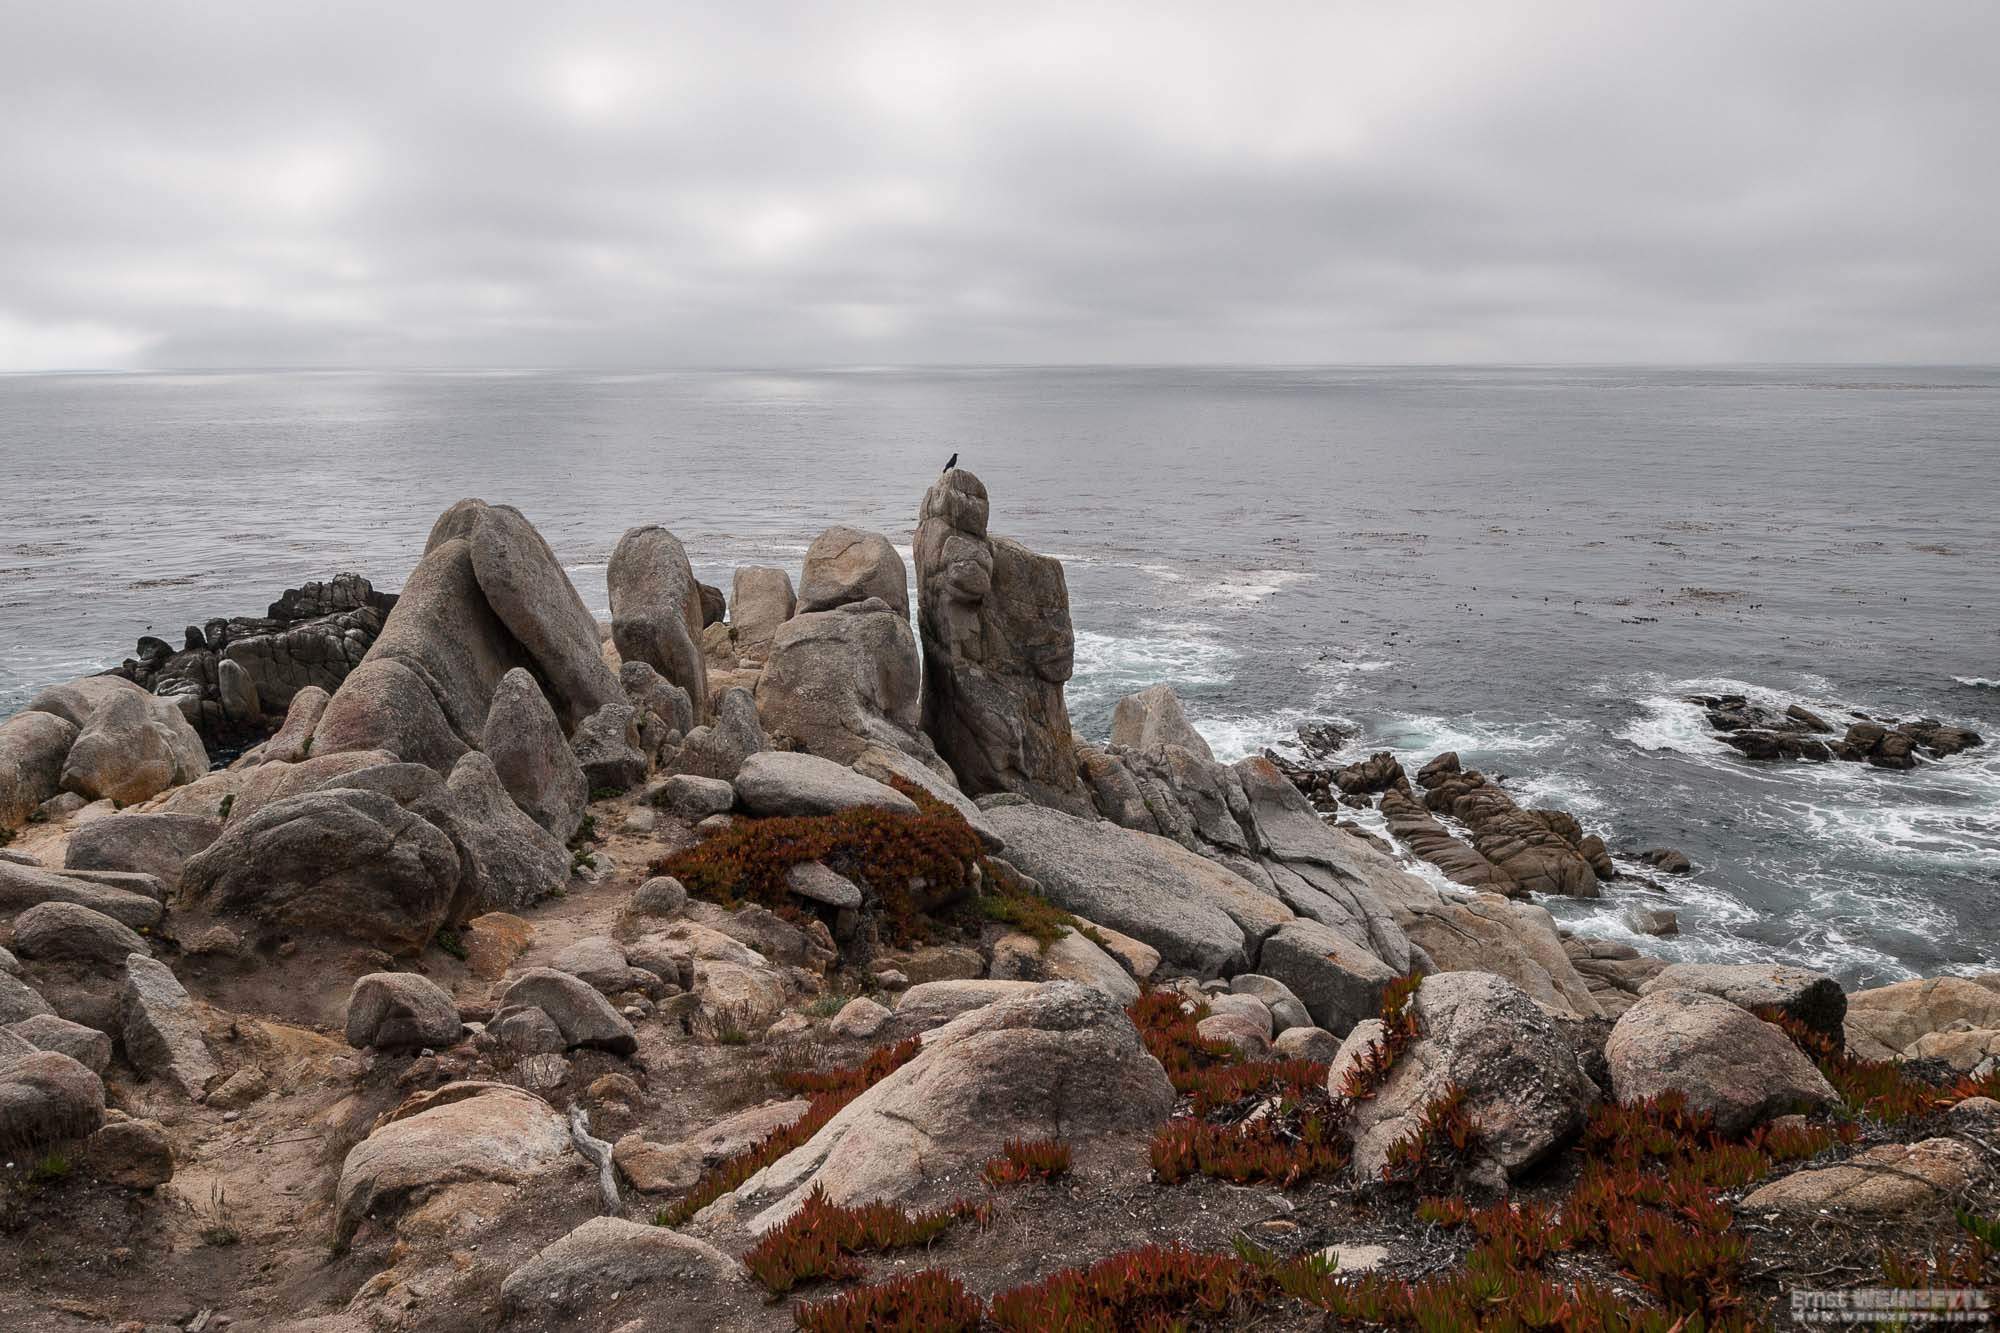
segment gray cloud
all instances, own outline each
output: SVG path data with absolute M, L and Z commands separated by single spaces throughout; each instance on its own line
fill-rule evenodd
M 1989 165 L 2000 114 L 2000 10 L 1986 0 L 1885 3 L 1549 3 L 1218 5 L 657 4 L 337 6 L 267 2 L 18 6 L 0 54 L 0 366 L 485 365 L 709 365 L 1015 361 L 2000 360 L 2000 184 Z

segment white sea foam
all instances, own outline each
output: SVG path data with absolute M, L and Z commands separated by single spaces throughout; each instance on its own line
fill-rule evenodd
M 1404 762 L 1420 762 L 1446 751 L 1457 751 L 1471 761 L 1482 757 L 1535 754 L 1555 746 L 1565 740 L 1564 724 L 1551 717 L 1533 721 L 1498 722 L 1482 721 L 1477 715 L 1447 716 L 1399 713 L 1377 724 L 1363 743 L 1392 751 Z
M 1671 751 L 1689 755 L 1724 755 L 1735 753 L 1712 733 L 1702 707 L 1677 696 L 1655 695 L 1637 701 L 1642 714 L 1612 734 L 1615 738 L 1627 741 L 1641 749 L 1653 751 Z
M 2000 690 L 2000 679 L 1981 677 L 1954 676 L 1953 679 L 1957 684 L 1971 688 L 1991 690 Z

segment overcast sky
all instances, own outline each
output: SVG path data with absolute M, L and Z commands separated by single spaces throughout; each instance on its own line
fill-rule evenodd
M 2000 360 L 2000 4 L 1993 0 L 1411 3 L 995 4 L 551 4 L 22 1 L 0 22 L 0 368 L 132 366 L 677 366 L 920 362 Z

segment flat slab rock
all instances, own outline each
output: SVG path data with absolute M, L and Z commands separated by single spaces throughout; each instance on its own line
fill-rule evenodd
M 1752 1212 L 1817 1213 L 1827 1211 L 1872 1215 L 1887 1215 L 1943 1206 L 1963 1189 L 1981 1167 L 1974 1150 L 1951 1138 L 1934 1138 L 1911 1144 L 1886 1144 L 1861 1153 L 1849 1161 L 1830 1167 L 1801 1171 L 1761 1187 L 1742 1200 L 1742 1210 Z
M 875 808 L 908 815 L 918 814 L 916 803 L 892 788 L 827 759 L 808 754 L 768 751 L 748 756 L 734 779 L 737 801 L 749 813 L 760 816 L 808 816 L 832 814 L 855 808 Z

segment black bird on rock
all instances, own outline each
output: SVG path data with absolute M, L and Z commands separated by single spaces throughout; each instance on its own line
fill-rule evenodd
M 942 471 L 948 471 L 952 469 L 956 466 L 958 459 L 958 454 L 954 452 L 943 467 Z

